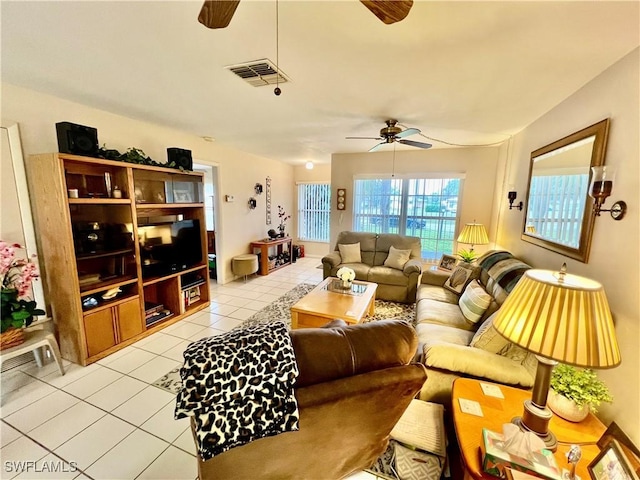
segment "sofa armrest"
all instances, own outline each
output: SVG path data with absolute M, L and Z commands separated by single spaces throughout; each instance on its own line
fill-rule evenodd
M 446 281 L 450 277 L 450 272 L 445 272 L 438 270 L 431 270 L 430 268 L 422 272 L 421 283 L 426 284 L 443 287 Z
M 403 269 L 403 273 L 408 276 L 409 275 L 413 273 L 417 273 L 420 274 L 422 270 L 422 260 L 417 258 L 413 258 L 406 262 Z
M 326 255 L 322 258 L 323 270 L 323 278 L 327 278 L 329 276 L 332 269 L 340 264 L 342 259 L 339 252 L 335 251 Z
M 426 366 L 459 373 L 500 383 L 525 387 L 532 387 L 535 380 L 521 363 L 506 357 L 477 348 L 454 344 L 443 343 L 424 346 L 424 362 Z

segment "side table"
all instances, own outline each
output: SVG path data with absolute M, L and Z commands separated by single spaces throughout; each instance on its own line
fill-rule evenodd
M 254 253 L 256 249 L 260 251 L 260 267 L 258 273 L 261 275 L 267 275 L 277 269 L 290 265 L 292 262 L 292 238 L 288 237 L 278 238 L 273 240 L 267 239 L 253 242 L 249 245 Z M 289 253 L 289 261 L 281 265 L 271 268 L 269 265 L 269 249 L 275 246 L 278 255 L 283 254 L 283 245 L 286 245 Z
M 479 479 L 495 480 L 496 477 L 483 472 L 480 446 L 482 442 L 482 429 L 486 428 L 496 432 L 502 432 L 502 425 L 511 421 L 512 417 L 521 416 L 523 409 L 523 401 L 531 397 L 530 391 L 497 384 L 504 395 L 504 399 L 484 395 L 478 380 L 463 378 L 459 378 L 454 381 L 452 395 L 453 421 L 465 473 L 464 480 Z M 569 469 L 566 455 L 572 443 L 581 444 L 582 457 L 577 466 L 576 473 L 584 480 L 590 479 L 587 466 L 599 453 L 596 443 L 607 428 L 592 413 L 581 423 L 571 423 L 554 415 L 548 427 L 555 433 L 559 443 L 555 456 L 559 468 Z M 483 412 L 483 417 L 461 412 L 459 398 L 476 401 L 480 404 Z

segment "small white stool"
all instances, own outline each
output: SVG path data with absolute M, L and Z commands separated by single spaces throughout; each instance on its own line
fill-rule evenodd
M 258 272 L 258 256 L 255 254 L 242 254 L 232 258 L 232 271 L 235 275 L 240 276 L 244 276 L 246 283 L 246 276 Z
M 57 342 L 53 333 L 43 330 L 28 330 L 24 332 L 25 340 L 22 344 L 0 351 L 0 363 L 5 360 L 18 356 L 32 350 L 38 367 L 42 367 L 42 359 L 39 348 L 45 346 L 49 348 L 59 368 L 61 375 L 64 375 L 64 370 L 62 360 Z

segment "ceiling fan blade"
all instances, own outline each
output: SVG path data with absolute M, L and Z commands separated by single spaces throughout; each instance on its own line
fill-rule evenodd
M 384 140 L 380 137 L 358 137 L 348 136 L 350 137 L 345 137 L 345 139 L 359 139 L 376 140 Z
M 228 26 L 240 1 L 241 0 L 205 0 L 205 1 L 198 17 L 199 22 L 209 28 L 213 29 L 224 28 Z
M 369 148 L 369 152 L 374 152 L 378 150 L 383 146 L 387 144 L 387 142 L 385 141 L 376 145 L 370 149 Z
M 413 4 L 413 0 L 360 0 L 362 4 L 366 7 L 377 17 L 384 23 L 388 25 L 403 20 L 408 14 Z
M 404 137 L 420 133 L 422 131 L 416 128 L 408 128 L 395 135 L 396 138 L 404 138 Z
M 406 140 L 400 139 L 398 142 L 405 145 L 408 145 L 420 148 L 427 149 L 432 147 L 432 145 L 428 143 L 419 142 L 410 140 Z

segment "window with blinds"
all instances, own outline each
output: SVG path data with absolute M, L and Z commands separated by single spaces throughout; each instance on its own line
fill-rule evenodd
M 578 248 L 581 232 L 583 214 L 585 210 L 585 192 L 588 186 L 589 174 L 535 176 L 531 179 L 531 183 L 527 211 L 527 221 L 526 228 L 528 232 L 541 236 L 548 240 L 575 248 Z
M 331 201 L 329 183 L 300 183 L 298 186 L 298 238 L 302 240 L 322 242 L 329 242 L 330 217 Z
M 354 183 L 354 201 L 353 230 L 380 233 L 393 233 L 420 237 L 422 246 L 422 258 L 434 261 L 441 258 L 442 254 L 449 254 L 453 253 L 456 226 L 458 222 L 458 202 L 461 189 L 462 178 L 388 178 L 384 179 L 356 179 Z

